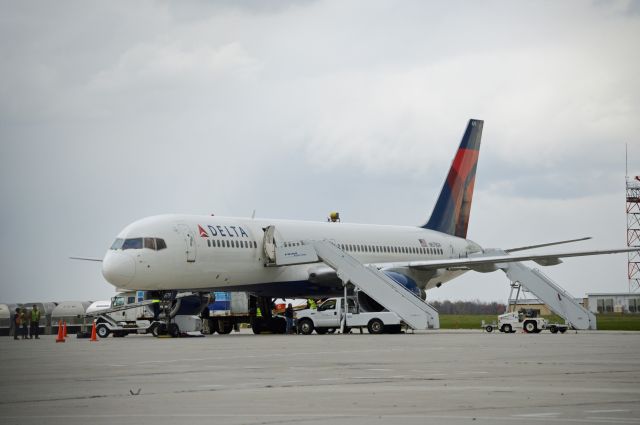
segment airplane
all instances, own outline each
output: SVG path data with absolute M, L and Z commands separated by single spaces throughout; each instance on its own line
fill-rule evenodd
M 629 252 L 630 248 L 620 249 L 534 254 L 520 251 L 578 241 L 585 238 L 500 250 L 489 250 L 466 238 L 470 215 L 481 139 L 484 121 L 471 118 L 467 126 L 432 213 L 423 226 L 408 226 L 357 224 L 339 222 L 320 222 L 198 215 L 169 214 L 147 217 L 129 224 L 119 234 L 102 260 L 102 274 L 108 282 L 120 289 L 154 291 L 159 296 L 170 296 L 180 290 L 203 294 L 213 291 L 244 291 L 254 295 L 262 307 L 275 298 L 316 298 L 342 295 L 343 283 L 334 269 L 322 262 L 282 265 L 274 264 L 274 247 L 301 247 L 306 241 L 327 240 L 364 265 L 372 265 L 409 290 L 419 293 L 424 300 L 425 293 L 469 271 L 492 272 L 511 262 L 534 261 L 541 265 L 555 265 L 562 262 L 561 258 Z

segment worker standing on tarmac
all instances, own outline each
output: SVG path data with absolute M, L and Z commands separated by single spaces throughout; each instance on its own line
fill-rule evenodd
M 39 339 L 39 332 L 40 312 L 35 304 L 34 306 L 33 304 L 33 308 L 31 312 L 31 320 L 30 339 L 31 337 L 32 339 L 35 334 L 35 339 Z
M 27 339 L 28 335 L 28 327 L 27 310 L 23 308 L 21 311 L 20 316 L 20 320 L 22 328 L 22 339 Z
M 21 324 L 20 317 L 21 315 L 20 308 L 16 308 L 15 311 L 13 323 L 14 325 L 14 340 L 19 340 L 18 336 L 21 332 Z
M 286 321 L 286 334 L 291 334 L 293 330 L 294 314 L 293 308 L 291 303 L 289 303 L 286 308 L 284 314 Z

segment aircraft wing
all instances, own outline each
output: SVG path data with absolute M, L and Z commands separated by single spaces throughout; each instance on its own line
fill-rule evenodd
M 577 257 L 586 256 L 612 254 L 638 251 L 638 248 L 624 248 L 622 249 L 616 249 L 585 251 L 576 251 L 556 253 L 538 254 L 525 254 L 511 255 L 502 250 L 497 249 L 491 250 L 486 250 L 481 254 L 474 255 L 464 258 L 435 260 L 413 261 L 407 263 L 406 266 L 419 270 L 429 270 L 446 268 L 450 269 L 471 270 L 482 272 L 490 272 L 499 269 L 499 264 L 504 263 L 527 261 L 534 261 L 539 264 L 545 266 L 556 265 L 562 262 L 561 258 Z

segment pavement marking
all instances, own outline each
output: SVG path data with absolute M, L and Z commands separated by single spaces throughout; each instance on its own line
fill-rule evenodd
M 147 418 L 221 418 L 291 418 L 295 420 L 300 418 L 300 413 L 292 414 L 247 414 L 235 413 L 231 414 L 217 413 L 206 413 L 202 414 L 185 412 L 179 413 L 151 414 L 138 413 L 130 414 L 79 414 L 47 415 L 0 415 L 0 418 L 11 419 L 44 419 L 48 418 L 63 419 L 75 419 L 84 418 L 88 419 Z M 400 419 L 436 419 L 444 421 L 459 420 L 501 421 L 512 422 L 513 416 L 434 415 L 426 414 L 358 414 L 333 412 L 335 413 L 304 413 L 304 417 L 341 419 L 350 418 Z M 552 418 L 555 423 L 563 422 L 584 424 L 586 418 Z M 623 422 L 618 420 L 614 421 L 603 420 L 602 418 L 592 418 L 591 422 L 611 423 L 615 424 L 624 423 L 639 423 L 635 419 Z M 548 416 L 539 418 L 531 417 L 530 420 L 543 423 L 549 420 Z
M 611 423 L 618 423 L 622 424 L 631 423 L 640 423 L 638 419 L 634 418 L 614 417 L 605 417 L 594 416 L 590 417 L 586 417 L 585 420 L 592 420 L 607 421 Z
M 140 361 L 136 363 L 139 364 L 149 364 L 168 363 L 180 362 L 193 361 L 198 361 L 209 360 L 211 359 L 199 358 L 184 358 L 180 359 L 160 360 L 156 360 Z
M 557 412 L 547 412 L 545 413 L 537 413 L 525 414 L 511 415 L 514 417 L 519 417 L 534 418 L 538 417 L 542 418 L 543 417 L 548 417 L 557 416 L 561 414 Z
M 589 413 L 605 413 L 624 412 L 631 412 L 631 410 L 629 409 L 609 409 L 607 410 L 587 410 L 584 412 Z
M 364 370 L 373 371 L 394 371 L 394 369 L 375 368 L 369 368 L 371 369 L 366 369 Z

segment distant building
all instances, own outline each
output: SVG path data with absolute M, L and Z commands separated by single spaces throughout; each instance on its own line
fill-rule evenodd
M 640 293 L 595 293 L 593 294 L 587 294 L 588 300 L 588 309 L 594 313 L 640 313 Z

